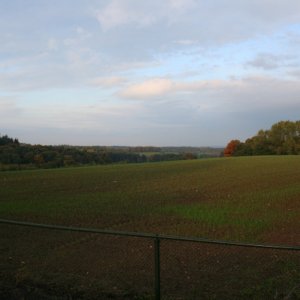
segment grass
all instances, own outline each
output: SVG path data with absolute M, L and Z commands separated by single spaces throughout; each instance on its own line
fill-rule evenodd
M 23 220 L 35 222 L 147 232 L 266 243 L 300 245 L 300 156 L 266 156 L 260 157 L 220 158 L 212 159 L 141 164 L 115 165 L 59 169 L 0 172 L 0 218 Z M 40 230 L 0 225 L 0 284 L 9 288 L 0 290 L 0 297 L 9 298 L 6 290 L 14 286 L 25 290 L 26 298 L 40 298 L 44 291 L 35 287 L 45 287 L 47 294 L 70 296 L 75 299 L 95 299 L 119 295 L 117 299 L 133 299 L 138 293 L 141 300 L 151 293 L 153 285 L 153 248 L 152 241 L 130 238 L 107 237 L 83 234 Z M 162 284 L 165 295 L 169 295 L 170 299 L 182 299 L 178 295 L 185 295 L 183 299 L 281 299 L 298 285 L 300 273 L 300 253 L 294 253 L 176 242 L 161 242 Z M 299 290 L 294 290 L 293 297 L 300 298 Z M 135 290 L 133 282 L 141 288 Z
M 149 164 L 121 165 L 59 169 L 6 172 L 0 173 L 0 217 L 45 222 L 75 225 L 94 226 L 102 228 L 112 228 L 173 234 L 182 234 L 252 241 L 263 241 L 268 233 L 277 231 L 279 227 L 285 228 L 285 235 L 294 230 L 295 226 L 300 227 L 296 217 L 300 212 L 299 200 L 300 196 L 300 158 L 296 156 L 276 157 L 256 157 L 169 162 Z M 188 233 L 185 228 L 187 223 L 191 225 Z

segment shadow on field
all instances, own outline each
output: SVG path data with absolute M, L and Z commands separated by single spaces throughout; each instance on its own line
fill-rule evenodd
M 21 227 L 1 224 L 0 229 L 0 299 L 130 299 L 154 299 L 154 254 L 153 241 L 149 239 L 132 237 L 119 237 Z M 300 252 L 283 250 L 244 248 L 233 246 L 212 245 L 189 242 L 161 240 L 161 299 L 300 299 Z

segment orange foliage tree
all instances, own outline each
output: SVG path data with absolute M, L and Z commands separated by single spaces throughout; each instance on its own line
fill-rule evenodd
M 241 143 L 239 140 L 231 140 L 227 145 L 225 149 L 224 150 L 224 156 L 227 157 L 233 156 L 236 150 Z

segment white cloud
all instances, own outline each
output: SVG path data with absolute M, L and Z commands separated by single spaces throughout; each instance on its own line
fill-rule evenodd
M 151 26 L 161 22 L 166 22 L 170 25 L 171 23 L 178 22 L 179 18 L 196 6 L 196 1 L 192 0 L 177 0 L 157 1 L 141 2 L 130 0 L 112 0 L 105 7 L 96 12 L 96 17 L 102 28 L 105 31 L 124 25 L 134 24 L 142 28 Z
M 81 41 L 92 38 L 93 36 L 93 34 L 87 30 L 79 26 L 76 29 L 76 31 Z
M 200 40 L 204 43 L 209 42 L 220 43 L 220 41 L 233 41 L 239 39 L 246 39 L 254 36 L 258 33 L 269 33 L 280 26 L 290 23 L 299 21 L 300 13 L 300 4 L 298 0 L 279 1 L 269 0 L 256 0 L 242 1 L 238 0 L 224 1 L 205 1 L 183 0 L 168 0 L 164 1 L 154 0 L 150 1 L 120 0 L 113 0 L 96 11 L 96 17 L 102 28 L 105 31 L 117 28 L 122 32 L 126 30 L 128 25 L 134 25 L 138 27 L 153 27 L 158 35 L 164 34 L 166 41 L 176 35 L 177 40 Z
M 37 103 L 23 108 L 18 107 L 13 101 L 0 98 L 0 126 L 11 125 L 15 127 L 26 128 L 43 128 L 72 129 L 86 129 L 93 130 L 98 129 L 102 132 L 105 131 L 116 130 L 120 127 L 130 127 L 133 119 L 144 111 L 143 105 L 134 105 L 125 103 L 115 104 L 96 103 L 91 105 L 75 104 L 62 103 L 54 105 L 52 104 Z M 125 125 L 127 121 L 129 125 Z
M 21 115 L 23 111 L 23 109 L 18 105 L 17 104 L 17 99 L 16 97 L 8 96 L 1 96 L 0 99 L 0 126 L 3 127 L 11 125 L 13 125 L 16 119 L 18 119 Z
M 79 26 L 79 27 L 76 28 L 72 35 L 63 39 L 63 44 L 68 47 L 76 47 L 80 46 L 81 47 L 86 46 L 86 44 L 92 37 L 93 39 L 93 34 L 87 30 Z
M 191 45 L 195 45 L 199 42 L 195 40 L 179 40 L 174 42 L 174 43 L 181 45 L 189 45 L 187 46 Z
M 241 101 L 245 103 L 249 102 L 249 107 L 253 106 L 258 107 L 264 108 L 268 107 L 272 110 L 273 109 L 279 109 L 285 107 L 285 108 L 296 106 L 300 108 L 300 103 L 299 99 L 300 91 L 300 81 L 296 80 L 280 79 L 272 77 L 251 77 L 243 79 L 244 88 L 241 92 Z M 239 94 L 235 95 L 238 96 Z
M 128 1 L 119 1 L 113 0 L 103 9 L 98 11 L 96 15 L 99 22 L 103 30 L 106 31 L 112 28 L 127 24 L 134 23 L 140 26 L 146 26 L 150 25 L 155 22 L 155 14 L 152 15 L 147 13 L 147 11 L 143 11 L 142 9 L 138 10 L 133 7 L 128 6 Z
M 281 67 L 293 67 L 297 61 L 297 56 L 293 55 L 287 55 L 268 53 L 258 53 L 254 59 L 249 61 L 248 61 L 246 65 L 265 70 L 272 70 L 277 69 Z
M 300 103 L 299 99 L 300 91 L 300 80 L 283 80 L 272 77 L 267 77 L 257 76 L 255 77 L 247 77 L 239 79 L 215 80 L 181 81 L 173 81 L 169 79 L 153 79 L 129 86 L 119 92 L 120 96 L 126 99 L 155 100 L 159 99 L 176 107 L 180 103 L 193 107 L 195 111 L 204 112 L 213 115 L 217 110 L 224 113 L 242 112 L 247 113 L 251 111 L 260 111 L 266 114 L 271 111 L 279 111 L 284 108 L 293 110 L 297 107 L 300 110 Z M 162 105 L 159 100 L 156 105 Z M 149 101 L 154 104 L 157 101 Z M 180 114 L 180 107 L 178 113 Z
M 116 76 L 112 76 L 110 77 L 98 77 L 91 80 L 90 79 L 90 84 L 94 86 L 102 87 L 107 88 L 116 87 L 126 82 L 126 79 L 122 77 Z
M 155 139 L 161 128 L 169 128 L 164 132 L 168 135 L 172 128 L 176 128 L 173 138 L 176 142 L 177 127 L 191 126 L 190 131 L 196 134 L 201 126 L 204 138 L 207 131 L 204 122 L 213 124 L 210 128 L 219 126 L 217 135 L 222 137 L 224 124 L 236 122 L 236 117 L 248 115 L 250 121 L 256 119 L 259 114 L 263 120 L 270 120 L 270 115 L 286 119 L 284 113 L 294 117 L 300 110 L 299 40 L 300 0 L 277 1 L 271 0 L 227 0 L 209 1 L 187 0 L 162 0 L 141 1 L 135 0 L 83 1 L 64 0 L 56 3 L 33 1 L 20 12 L 18 0 L 0 1 L 0 87 L 2 94 L 17 95 L 29 101 L 20 102 L 9 98 L 0 98 L 0 124 L 15 124 L 13 128 L 47 128 L 74 128 L 74 137 L 80 128 L 95 132 L 111 132 L 126 144 L 126 135 L 134 135 L 133 128 L 138 128 L 140 140 L 147 142 L 148 133 Z M 182 136 L 189 137 L 187 133 L 182 130 Z M 130 99 L 139 99 L 148 101 L 130 101 Z M 45 96 L 41 101 L 39 95 Z
M 160 78 L 156 78 L 156 79 L 147 80 L 141 83 L 131 85 L 124 89 L 119 93 L 121 97 L 132 99 L 146 98 L 160 96 L 172 91 L 173 83 L 171 80 L 167 79 Z
M 167 0 L 167 2 L 170 6 L 172 8 L 181 11 L 185 11 L 190 9 L 197 5 L 195 0 Z
M 291 71 L 289 73 L 290 76 L 295 77 L 299 79 L 300 79 L 300 69 L 295 70 Z
M 120 91 L 119 94 L 121 97 L 131 99 L 138 99 L 153 98 L 170 95 L 173 95 L 177 93 L 193 93 L 196 91 L 211 91 L 215 92 L 229 88 L 240 86 L 242 82 L 234 80 L 209 80 L 187 81 L 175 81 L 170 79 L 164 78 L 153 78 L 140 83 L 130 85 Z
M 48 40 L 48 44 L 47 42 L 48 48 L 51 52 L 52 51 L 57 51 L 58 49 L 58 42 L 55 38 L 51 38 L 49 39 Z
M 278 57 L 272 54 L 268 54 L 263 53 L 259 54 L 258 54 L 256 58 L 248 62 L 247 64 L 251 66 L 267 70 L 270 70 L 278 68 Z

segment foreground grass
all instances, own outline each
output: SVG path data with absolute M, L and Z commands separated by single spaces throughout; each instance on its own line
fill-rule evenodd
M 247 157 L 224 159 L 211 159 L 192 161 L 167 162 L 150 164 L 122 165 L 45 170 L 38 170 L 0 173 L 0 217 L 51 223 L 88 226 L 150 232 L 204 236 L 214 238 L 237 239 L 251 241 L 267 239 L 268 234 L 281 232 L 285 237 L 290 236 L 292 241 L 295 231 L 299 233 L 300 195 L 300 157 L 296 156 Z M 278 235 L 278 242 L 282 241 Z

